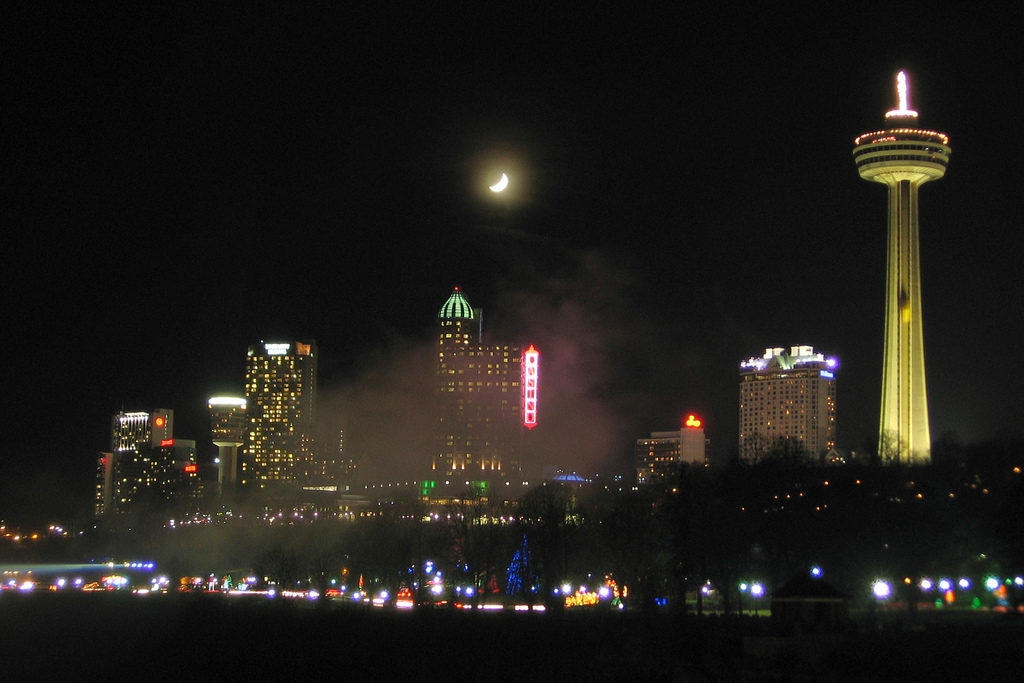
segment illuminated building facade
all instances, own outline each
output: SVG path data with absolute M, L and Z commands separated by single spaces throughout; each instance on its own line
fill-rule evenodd
M 230 396 L 218 396 L 209 398 L 208 403 L 211 419 L 212 442 L 218 447 L 218 484 L 222 490 L 237 486 L 239 470 L 239 448 L 244 445 L 248 424 L 246 408 L 247 404 L 245 398 Z
M 907 464 L 924 464 L 930 461 L 930 437 L 924 359 L 919 245 L 918 192 L 922 183 L 943 178 L 951 151 L 947 134 L 920 128 L 917 124 L 918 113 L 909 107 L 906 75 L 901 71 L 897 77 L 898 107 L 886 113 L 886 128 L 856 137 L 853 155 L 860 177 L 883 184 L 888 188 L 888 243 L 883 370 L 879 432 L 879 454 L 883 461 Z
M 835 446 L 836 426 L 836 374 L 838 363 L 835 358 L 826 358 L 809 346 L 793 346 L 788 352 L 782 347 L 767 348 L 762 357 L 749 359 L 740 364 L 739 403 L 739 455 L 742 461 L 754 462 L 770 455 L 791 452 L 801 453 L 813 457 L 822 457 Z
M 321 484 L 330 474 L 321 459 L 317 457 L 314 436 L 314 427 L 317 393 L 317 367 L 318 351 L 315 342 L 259 343 L 248 348 L 246 361 L 245 396 L 247 404 L 248 426 L 246 457 L 242 464 L 241 483 L 261 488 L 278 485 L 297 487 Z
M 133 506 L 143 502 L 165 502 L 186 496 L 195 490 L 198 479 L 194 441 L 177 440 L 173 439 L 173 410 L 162 409 L 151 412 L 130 412 L 117 414 L 112 418 L 111 441 L 111 452 L 100 454 L 97 466 L 97 479 L 95 509 L 97 515 L 128 512 Z
M 680 465 L 707 467 L 710 462 L 711 444 L 704 431 L 702 421 L 694 415 L 689 415 L 679 430 L 674 431 L 652 432 L 649 438 L 637 439 L 635 450 L 635 463 L 638 483 L 643 484 L 651 483 L 673 474 Z
M 431 469 L 440 472 L 493 472 L 519 470 L 519 448 L 522 435 L 521 422 L 521 378 L 522 353 L 520 347 L 507 345 L 485 345 L 481 343 L 481 312 L 473 308 L 459 288 L 455 288 L 438 313 L 437 391 L 439 412 L 437 442 Z M 531 418 L 536 420 L 535 410 Z

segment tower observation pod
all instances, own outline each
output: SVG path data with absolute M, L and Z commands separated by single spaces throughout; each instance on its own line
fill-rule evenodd
M 918 113 L 910 108 L 907 75 L 901 71 L 897 76 L 897 107 L 885 114 L 885 129 L 861 135 L 854 140 L 853 156 L 860 176 L 866 180 L 885 184 L 888 189 L 888 243 L 883 370 L 879 435 L 879 454 L 884 462 L 904 464 L 927 464 L 930 460 L 930 437 L 924 361 L 918 215 L 918 190 L 923 183 L 943 178 L 951 151 L 947 134 L 920 128 L 917 124 Z

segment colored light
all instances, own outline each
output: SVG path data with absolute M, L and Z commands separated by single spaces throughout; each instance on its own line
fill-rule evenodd
M 823 569 L 819 566 L 815 566 L 811 568 L 810 572 L 813 577 L 818 578 L 823 575 Z
M 158 416 L 154 419 L 154 423 L 156 427 L 163 427 L 165 424 L 165 418 L 162 416 Z
M 176 440 L 172 439 L 164 439 L 160 442 L 161 447 L 169 447 L 174 446 Z
M 684 424 L 688 428 L 700 428 L 702 425 L 702 421 L 694 415 L 690 414 L 687 418 Z
M 750 594 L 755 597 L 759 597 L 763 596 L 764 592 L 764 588 L 762 584 L 758 583 L 755 583 L 750 586 Z
M 988 590 L 993 591 L 999 588 L 1000 584 L 999 580 L 994 577 L 988 577 L 985 582 L 985 585 Z
M 535 428 L 537 421 L 539 378 L 539 352 L 532 343 L 522 354 L 521 364 L 522 408 L 522 415 L 523 425 L 530 429 Z
M 184 472 L 189 473 L 193 473 L 197 472 L 198 468 L 196 464 L 189 464 L 184 466 Z

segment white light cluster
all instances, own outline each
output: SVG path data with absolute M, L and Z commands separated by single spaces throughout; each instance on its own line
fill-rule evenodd
M 237 397 L 220 396 L 218 397 L 212 397 L 208 400 L 208 404 L 210 407 L 215 406 L 234 406 L 244 408 L 246 407 L 246 399 Z
M 290 343 L 264 343 L 265 349 L 268 355 L 286 355 L 290 347 Z
M 919 112 L 909 109 L 909 89 L 905 72 L 901 71 L 897 75 L 897 86 L 898 104 L 897 109 L 886 112 L 885 118 L 898 117 L 917 117 Z

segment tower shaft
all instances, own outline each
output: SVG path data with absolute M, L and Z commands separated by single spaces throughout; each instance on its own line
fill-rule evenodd
M 924 359 L 918 213 L 918 191 L 920 184 L 931 178 L 925 174 L 902 172 L 875 177 L 888 186 L 888 245 L 882 389 L 879 434 L 879 455 L 887 460 L 897 460 L 906 464 L 927 463 L 930 451 L 930 437 Z

